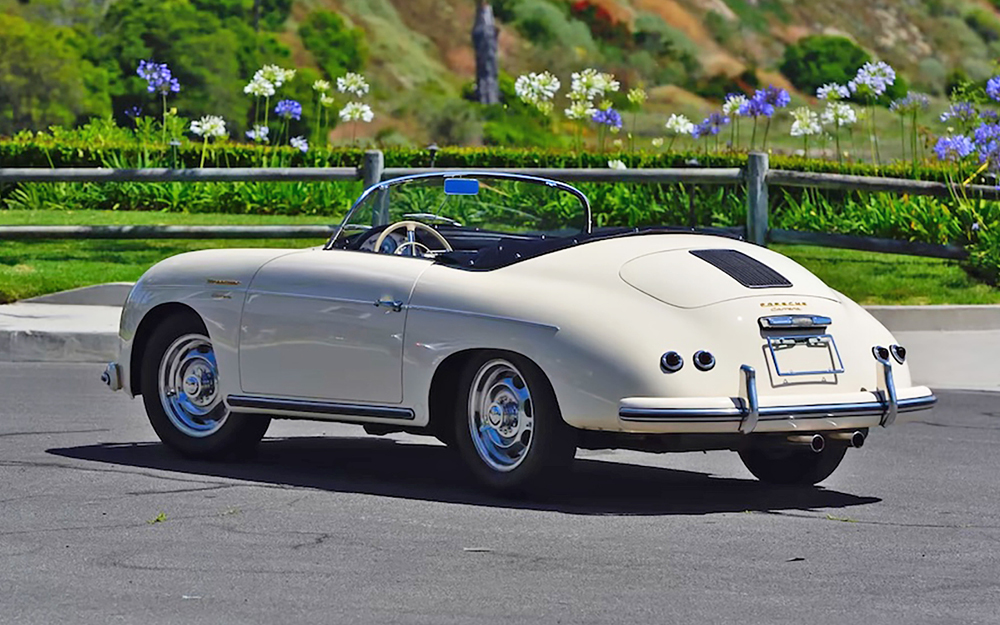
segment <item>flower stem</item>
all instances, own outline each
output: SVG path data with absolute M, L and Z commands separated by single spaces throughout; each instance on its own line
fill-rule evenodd
M 161 143 L 166 144 L 167 113 L 166 94 L 165 92 L 161 93 L 162 97 L 163 109 L 163 116 L 161 132 Z
M 203 149 L 199 168 L 204 168 L 205 161 L 207 152 L 208 138 L 207 133 L 203 139 Z

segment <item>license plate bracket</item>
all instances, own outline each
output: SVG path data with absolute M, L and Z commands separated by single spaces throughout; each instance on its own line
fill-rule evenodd
M 767 345 L 776 375 L 783 377 L 834 374 L 844 373 L 844 366 L 833 336 L 829 334 L 811 335 L 767 337 Z M 797 350 L 792 358 L 792 350 Z

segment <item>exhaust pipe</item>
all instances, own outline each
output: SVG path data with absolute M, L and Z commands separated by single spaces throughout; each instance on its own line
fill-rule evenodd
M 800 445 L 808 445 L 814 453 L 821 453 L 825 447 L 825 440 L 823 436 L 819 434 L 802 434 L 798 435 L 791 435 L 786 438 L 789 443 Z
M 853 432 L 835 432 L 828 435 L 831 440 L 846 441 L 849 447 L 860 448 L 864 445 L 866 438 L 865 434 L 860 431 L 855 431 Z

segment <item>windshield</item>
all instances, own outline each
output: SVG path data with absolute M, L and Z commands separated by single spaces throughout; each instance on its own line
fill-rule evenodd
M 590 207 L 585 195 L 567 184 L 537 178 L 512 174 L 484 173 L 418 175 L 385 182 L 366 191 L 348 214 L 330 243 L 353 230 L 381 226 L 407 220 L 418 221 L 433 225 L 458 227 L 506 234 L 560 236 L 570 236 L 590 231 Z

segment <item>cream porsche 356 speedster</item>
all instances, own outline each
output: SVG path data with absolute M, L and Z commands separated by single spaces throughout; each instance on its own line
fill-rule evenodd
M 586 195 L 565 183 L 514 174 L 454 172 L 419 175 L 387 181 L 367 189 L 325 246 L 306 249 L 210 250 L 183 254 L 156 264 L 135 284 L 122 311 L 119 359 L 104 372 L 105 384 L 142 398 L 153 429 L 166 445 L 185 456 L 219 459 L 253 450 L 273 418 L 325 420 L 361 424 L 371 434 L 403 432 L 433 435 L 457 451 L 483 484 L 507 492 L 529 489 L 570 466 L 577 448 L 655 451 L 736 450 L 751 473 L 765 482 L 814 485 L 831 475 L 850 447 L 861 447 L 872 428 L 887 427 L 936 402 L 929 388 L 912 385 L 904 348 L 866 311 L 785 256 L 733 238 L 668 228 L 622 229 L 594 228 Z

